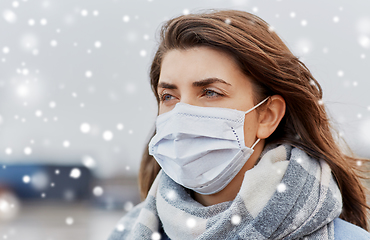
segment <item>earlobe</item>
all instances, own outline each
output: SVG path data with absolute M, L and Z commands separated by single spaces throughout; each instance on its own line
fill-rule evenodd
M 284 117 L 285 113 L 286 106 L 284 98 L 279 95 L 274 95 L 272 96 L 271 96 L 265 107 L 260 114 L 259 119 L 259 124 L 257 132 L 257 137 L 261 139 L 265 139 L 267 138 L 275 131 L 279 124 L 282 118 Z

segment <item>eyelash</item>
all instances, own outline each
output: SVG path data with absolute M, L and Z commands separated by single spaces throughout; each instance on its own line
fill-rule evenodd
M 202 96 L 204 96 L 208 98 L 213 98 L 222 97 L 225 95 L 223 94 L 222 94 L 211 89 L 206 88 L 202 90 Z M 174 97 L 170 94 L 166 93 L 161 93 L 163 94 L 160 94 L 159 98 L 160 102 L 164 102 L 169 100 L 165 100 L 166 95 L 167 96 L 169 96 Z M 216 95 L 214 96 L 206 96 L 207 92 L 213 92 L 211 93 Z
M 163 98 L 168 95 L 168 96 L 172 96 L 173 98 L 173 96 L 167 93 L 164 93 L 160 94 L 159 98 L 160 102 L 163 102 L 168 101 Z
M 208 98 L 212 98 L 219 97 L 225 96 L 224 95 L 211 89 L 206 89 L 208 88 L 202 90 L 204 96 Z M 209 91 L 213 93 L 217 95 L 215 96 L 208 96 L 205 94 Z

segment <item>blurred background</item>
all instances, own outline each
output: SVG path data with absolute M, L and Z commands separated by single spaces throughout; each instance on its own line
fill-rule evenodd
M 67 239 L 106 239 L 118 220 L 139 201 L 137 178 L 141 155 L 153 129 L 157 109 L 155 99 L 150 90 L 148 70 L 157 45 L 157 33 L 160 25 L 169 18 L 210 8 L 238 9 L 254 13 L 268 22 L 298 57 L 306 64 L 323 87 L 325 103 L 336 127 L 355 153 L 363 157 L 370 157 L 370 33 L 370 2 L 359 0 L 350 1 L 238 0 L 191 0 L 185 1 L 151 0 L 0 0 L 0 239 L 52 240 Z

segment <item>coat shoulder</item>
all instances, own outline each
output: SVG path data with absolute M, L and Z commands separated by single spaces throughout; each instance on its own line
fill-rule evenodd
M 334 236 L 335 240 L 346 240 L 350 239 L 363 240 L 370 240 L 370 233 L 363 229 L 353 224 L 343 220 L 339 218 L 335 218 L 337 219 L 334 219 Z

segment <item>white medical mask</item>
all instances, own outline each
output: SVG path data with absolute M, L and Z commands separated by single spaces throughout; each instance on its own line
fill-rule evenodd
M 251 148 L 245 146 L 244 137 L 244 125 L 245 115 L 264 103 L 270 97 L 268 97 L 246 112 L 227 108 L 207 107 L 202 107 L 190 105 L 183 103 L 177 103 L 174 109 L 158 116 L 156 122 L 156 133 L 149 143 L 149 154 L 153 156 L 166 174 L 179 184 L 201 194 L 207 195 L 216 193 L 225 188 L 241 169 L 252 154 L 254 146 L 258 143 L 260 139 L 255 142 Z

